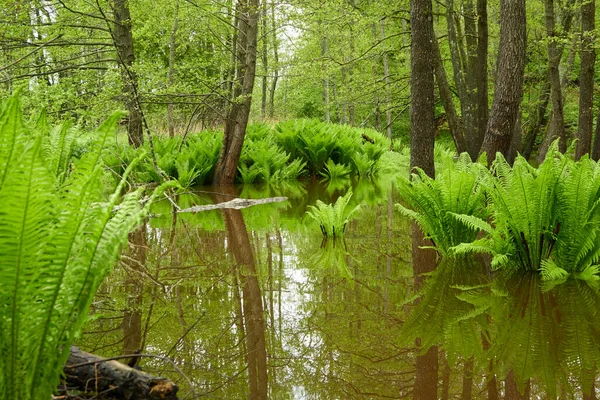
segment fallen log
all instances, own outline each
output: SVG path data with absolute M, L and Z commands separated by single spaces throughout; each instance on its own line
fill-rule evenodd
M 179 213 L 190 212 L 194 213 L 199 212 L 217 209 L 241 209 L 257 205 L 278 202 L 282 202 L 287 200 L 287 197 L 271 197 L 273 198 L 251 199 L 247 199 L 235 198 L 231 200 L 226 202 L 208 205 L 199 206 L 195 206 L 184 209 L 178 210 Z
M 173 400 L 178 399 L 177 395 L 178 387 L 171 381 L 165 378 L 153 376 L 145 372 L 132 368 L 113 359 L 106 359 L 93 354 L 82 351 L 77 347 L 71 346 L 70 355 L 66 365 L 63 370 L 65 375 L 63 384 L 70 390 L 86 394 L 93 393 L 96 399 L 154 400 Z M 75 398 L 71 395 L 66 394 L 63 398 Z

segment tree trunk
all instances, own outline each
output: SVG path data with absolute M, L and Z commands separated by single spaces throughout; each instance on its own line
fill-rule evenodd
M 431 62 L 433 58 L 432 39 L 434 34 L 433 29 L 432 6 L 431 0 L 412 0 L 411 5 L 411 105 L 410 115 L 411 133 L 410 137 L 411 145 L 411 157 L 410 164 L 411 168 L 418 167 L 422 168 L 429 176 L 434 177 L 435 173 L 433 155 L 435 131 L 434 100 L 434 83 L 433 66 Z
M 178 18 L 179 4 L 179 0 L 176 0 L 174 11 L 174 19 L 169 46 L 169 71 L 168 82 L 169 90 L 172 92 L 172 87 L 174 82 L 175 60 L 175 51 L 177 40 L 177 33 L 179 22 Z M 174 126 L 173 107 L 173 103 L 172 94 L 174 93 L 170 93 L 168 108 L 168 128 L 169 136 L 172 137 L 174 136 Z
M 454 80 L 458 94 L 459 99 L 464 99 L 466 96 L 466 92 L 463 74 L 463 69 L 461 59 L 461 52 L 459 49 L 459 45 L 455 15 L 454 10 L 454 4 L 453 0 L 447 0 L 446 4 L 447 6 L 446 16 L 448 29 L 448 40 L 450 51 L 453 69 Z
M 464 30 L 466 46 L 466 58 L 463 59 L 466 95 L 461 101 L 463 126 L 472 157 L 473 159 L 478 153 L 482 143 L 479 141 L 478 126 L 478 115 L 477 102 L 478 98 L 477 91 L 478 84 L 477 80 L 478 76 L 477 45 L 476 16 L 472 0 L 463 0 L 464 20 Z
M 525 0 L 504 0 L 500 6 L 500 18 L 501 22 L 500 35 L 500 45 L 498 57 L 496 89 L 485 136 L 481 151 L 487 153 L 488 164 L 492 164 L 497 152 L 506 154 L 509 148 L 522 97 L 522 88 L 525 63 L 526 35 L 526 13 Z
M 325 60 L 328 50 L 328 44 L 327 39 L 324 35 L 321 40 L 321 55 L 323 59 L 322 64 L 322 72 L 323 76 L 322 80 L 323 92 L 324 114 L 324 119 L 328 124 L 331 120 L 330 109 L 329 80 L 326 61 Z
M 600 160 L 600 109 L 598 112 L 596 123 L 595 133 L 592 151 L 592 158 L 595 162 L 596 161 Z
M 536 140 L 541 129 L 546 123 L 546 111 L 550 98 L 550 94 L 551 90 L 550 83 L 547 78 L 546 78 L 539 92 L 540 96 L 534 111 L 530 111 L 531 118 L 528 127 L 529 127 L 525 135 L 523 153 L 523 157 L 527 159 L 530 158 L 535 146 Z
M 559 67 L 561 55 L 558 52 L 557 36 L 555 28 L 555 23 L 554 0 L 545 0 L 545 12 L 546 28 L 548 39 L 548 51 L 549 79 L 551 86 L 552 111 L 550 121 L 548 128 L 548 135 L 551 142 L 556 139 L 560 139 L 559 150 L 563 153 L 566 149 L 566 138 L 564 124 L 564 117 Z
M 508 153 L 506 155 L 506 160 L 512 165 L 517 156 L 522 150 L 522 145 L 523 133 L 521 121 L 521 110 L 519 110 L 515 123 L 510 145 Z
M 593 124 L 593 102 L 595 51 L 594 46 L 595 12 L 595 0 L 587 0 L 581 6 L 581 20 L 582 28 L 580 57 L 581 61 L 579 87 L 580 87 L 578 129 L 578 139 L 575 157 L 577 159 L 581 158 L 584 154 L 589 154 L 591 150 L 591 144 Z
M 390 84 L 389 63 L 389 59 L 387 51 L 384 51 L 382 55 L 383 71 L 384 75 L 383 79 L 384 83 L 385 101 L 386 131 L 386 135 L 388 139 L 392 139 L 392 122 L 391 101 Z M 382 41 L 385 37 L 385 22 L 383 18 L 380 21 L 380 37 Z
M 138 81 L 134 66 L 135 61 L 131 19 L 129 8 L 129 2 L 126 0 L 114 0 L 114 27 L 113 32 L 118 61 L 120 65 L 124 88 L 124 93 L 126 106 L 129 113 L 127 130 L 129 143 L 135 147 L 140 147 L 143 143 L 143 139 L 142 118 L 138 96 Z
M 434 36 L 432 41 L 435 79 L 437 84 L 439 93 L 446 115 L 451 133 L 458 153 L 466 152 L 468 150 L 461 122 L 457 114 L 452 95 L 442 60 L 437 38 L 434 31 Z
M 275 93 L 277 85 L 279 74 L 279 57 L 278 50 L 277 29 L 275 15 L 275 3 L 274 0 L 271 4 L 271 12 L 272 34 L 272 45 L 274 61 L 273 72 L 273 78 L 271 82 L 271 85 L 269 97 L 269 116 L 272 120 L 274 118 L 274 114 L 275 108 L 274 103 Z
M 478 111 L 477 118 L 477 139 L 478 147 L 480 147 L 484 140 L 489 114 L 489 101 L 488 78 L 488 29 L 487 6 L 487 0 L 477 0 L 477 33 L 478 37 L 477 46 L 477 64 L 474 73 L 477 84 L 477 107 Z
M 263 0 L 262 9 L 262 16 L 261 33 L 262 49 L 261 53 L 262 57 L 263 75 L 262 79 L 261 104 L 261 118 L 264 120 L 267 114 L 267 101 L 268 79 L 268 46 L 267 23 L 267 4 L 266 0 Z
M 552 91 L 549 73 L 546 77 L 546 81 L 543 87 L 542 93 L 538 109 L 530 126 L 531 127 L 527 135 L 523 154 L 526 159 L 530 158 L 538 134 L 542 126 L 546 125 L 546 120 L 545 116 L 547 106 L 550 100 Z M 571 29 L 573 17 L 573 6 L 576 0 L 568 0 L 565 5 L 562 12 L 562 31 L 563 35 L 567 35 Z M 564 94 L 570 69 L 571 69 L 574 61 L 574 54 L 573 49 L 577 47 L 575 39 L 567 62 L 567 66 L 560 82 L 560 90 L 562 94 L 561 104 L 564 104 Z M 552 141 L 553 132 L 549 130 L 546 134 L 539 150 L 537 159 L 540 163 L 545 158 L 547 151 Z M 564 46 L 560 41 L 555 41 L 555 51 L 558 58 L 555 62 L 560 67 Z M 564 109 L 563 111 L 563 125 L 564 123 Z M 565 147 L 566 145 L 566 134 L 565 136 Z M 556 24 L 556 16 L 554 20 Z
M 236 97 L 230 106 L 225 124 L 223 143 L 217 164 L 215 168 L 214 185 L 225 185 L 234 183 L 246 131 L 250 110 L 256 69 L 257 39 L 259 4 L 259 0 L 239 0 L 238 7 L 239 11 L 238 54 L 238 78 L 235 83 L 234 93 Z

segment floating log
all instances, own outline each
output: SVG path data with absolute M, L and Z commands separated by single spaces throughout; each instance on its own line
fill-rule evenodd
M 177 395 L 178 387 L 171 381 L 165 378 L 153 376 L 145 372 L 132 368 L 113 359 L 107 359 L 83 351 L 72 345 L 69 358 L 64 369 L 64 384 L 70 389 L 84 393 L 93 393 L 97 399 L 153 400 L 173 400 L 178 399 Z M 63 398 L 74 398 L 68 395 Z M 59 396 L 54 398 L 62 398 Z
M 263 204 L 286 201 L 288 197 L 271 197 L 273 198 L 251 199 L 245 199 L 235 198 L 229 201 L 216 204 L 207 205 L 199 206 L 195 206 L 188 208 L 177 211 L 180 213 L 185 212 L 191 212 L 193 213 L 217 209 L 241 209 L 256 205 Z

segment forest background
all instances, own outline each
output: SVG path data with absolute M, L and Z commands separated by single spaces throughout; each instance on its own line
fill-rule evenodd
M 410 114 L 411 42 L 411 4 L 407 1 L 345 1 L 235 2 L 231 0 L 91 1 L 68 0 L 46 1 L 4 1 L 0 26 L 0 96 L 4 98 L 18 87 L 28 87 L 23 99 L 26 114 L 44 107 L 50 120 L 72 120 L 82 128 L 94 127 L 117 109 L 129 110 L 129 117 L 121 122 L 127 129 L 130 143 L 139 146 L 149 134 L 183 135 L 209 128 L 221 128 L 252 92 L 251 119 L 274 122 L 294 118 L 316 118 L 323 121 L 372 128 L 408 143 Z M 509 159 L 518 151 L 527 158 L 536 155 L 542 160 L 552 140 L 563 137 L 562 150 L 574 138 L 580 138 L 577 154 L 592 153 L 596 160 L 600 154 L 600 141 L 592 142 L 595 87 L 595 13 L 595 1 L 565 0 L 526 1 L 447 0 L 413 2 L 413 9 L 423 3 L 435 36 L 425 62 L 435 71 L 435 130 L 451 132 L 457 149 L 476 157 L 482 146 L 495 93 L 504 85 L 514 89 L 510 114 L 504 124 L 512 124 L 505 142 L 510 142 Z M 522 46 L 500 58 L 501 25 Z M 243 89 L 249 59 L 256 57 L 255 84 Z M 250 31 L 254 23 L 257 29 L 255 48 Z M 514 69 L 510 72 L 501 69 L 502 59 Z M 413 35 L 413 39 L 427 39 L 428 32 Z

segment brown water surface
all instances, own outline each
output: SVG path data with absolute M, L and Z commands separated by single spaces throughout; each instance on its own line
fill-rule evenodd
M 334 187 L 321 184 L 263 188 L 246 187 L 210 193 L 211 189 L 180 195 L 175 199 L 181 208 L 230 200 L 234 196 L 250 198 L 289 196 L 288 202 L 262 205 L 242 210 L 218 210 L 193 214 L 176 213 L 168 200 L 156 205 L 152 213 L 158 215 L 130 236 L 130 245 L 94 300 L 93 313 L 79 344 L 86 350 L 106 356 L 140 353 L 158 355 L 165 359 L 141 358 L 139 363 L 145 371 L 171 378 L 181 387 L 180 398 L 251 399 L 438 399 L 591 398 L 597 367 L 600 356 L 600 295 L 595 285 L 574 279 L 552 288 L 541 283 L 537 276 L 504 276 L 490 273 L 484 262 L 475 259 L 437 260 L 432 250 L 418 248 L 425 243 L 418 230 L 392 208 L 397 201 L 389 183 L 362 182 L 355 188 L 351 206 L 362 204 L 356 218 L 347 225 L 345 239 L 324 241 L 318 226 L 305 215 L 307 207 L 319 199 L 328 203 L 347 191 L 344 185 Z

